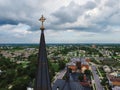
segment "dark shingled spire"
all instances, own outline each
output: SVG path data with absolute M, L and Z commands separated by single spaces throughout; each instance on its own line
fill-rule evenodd
M 45 20 L 45 19 L 43 16 L 39 19 L 42 23 L 42 25 L 40 29 L 41 29 L 41 36 L 39 49 L 38 60 L 37 72 L 36 75 L 35 86 L 34 90 L 51 90 L 51 86 L 49 74 L 48 65 L 47 55 L 46 51 L 46 47 L 44 33 L 44 28 L 43 23 Z

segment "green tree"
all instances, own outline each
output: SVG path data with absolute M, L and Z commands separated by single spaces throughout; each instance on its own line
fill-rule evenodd
M 84 73 L 88 76 L 92 75 L 91 74 L 91 71 L 89 70 L 85 70 Z
M 59 70 L 60 70 L 64 69 L 66 64 L 63 60 L 59 60 L 58 65 L 59 63 Z
M 107 85 L 108 80 L 106 79 L 108 78 L 104 78 L 101 80 L 101 84 L 104 86 Z
M 78 79 L 82 82 L 84 80 L 84 76 L 82 75 L 83 74 L 79 75 Z

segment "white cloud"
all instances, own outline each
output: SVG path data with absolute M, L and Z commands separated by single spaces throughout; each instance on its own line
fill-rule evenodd
M 114 39 L 110 37 L 118 36 L 118 40 L 120 38 L 117 33 L 120 32 L 120 19 L 119 21 L 120 13 L 120 0 L 81 0 L 83 1 L 77 0 L 34 0 L 20 0 L 18 3 L 18 0 L 14 0 L 14 2 L 11 0 L 0 0 L 0 42 L 14 42 L 18 41 L 23 42 L 39 42 L 39 37 L 40 31 L 38 31 L 40 24 L 38 20 L 40 18 L 41 14 L 44 14 L 46 18 L 45 26 L 47 30 L 46 33 L 46 38 L 47 42 L 82 42 L 86 41 L 89 42 L 93 42 L 98 41 L 104 39 L 103 42 L 110 41 L 116 42 L 118 41 L 116 38 Z

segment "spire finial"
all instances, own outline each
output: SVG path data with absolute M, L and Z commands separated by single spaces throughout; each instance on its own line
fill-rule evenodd
M 44 30 L 44 27 L 43 22 L 46 20 L 43 15 L 42 15 L 40 19 L 38 20 L 42 22 L 42 25 L 40 29 L 43 30 Z

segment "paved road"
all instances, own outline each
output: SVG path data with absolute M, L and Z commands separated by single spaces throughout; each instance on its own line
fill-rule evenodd
M 96 87 L 97 90 L 104 90 L 101 84 L 100 85 L 100 80 L 96 70 L 97 70 L 95 66 L 93 64 L 91 67 L 94 79 Z
M 66 67 L 65 69 L 57 73 L 55 77 L 53 78 L 56 79 L 52 82 L 55 83 L 57 79 L 62 79 L 66 72 Z

